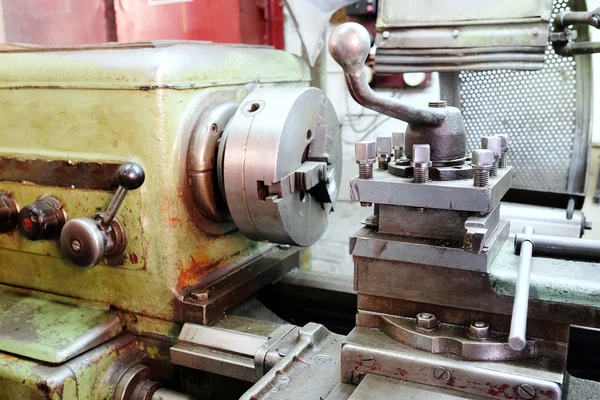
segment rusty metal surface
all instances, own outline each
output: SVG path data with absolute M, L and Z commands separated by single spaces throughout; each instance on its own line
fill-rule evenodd
M 299 266 L 300 255 L 298 248 L 284 249 L 274 248 L 253 262 L 248 263 L 218 282 L 207 286 L 195 288 L 182 299 L 176 303 L 176 319 L 191 322 L 208 325 L 222 318 L 226 310 L 230 309 L 266 285 L 279 278 L 294 268 Z
M 76 159 L 64 160 L 58 160 L 38 158 L 20 158 L 0 157 L 0 181 L 17 182 L 26 182 L 37 185 L 63 187 L 94 190 L 115 191 L 118 185 L 116 179 L 116 171 L 121 164 L 117 162 L 98 162 L 80 161 Z
M 443 357 L 412 348 L 399 343 L 379 331 L 357 327 L 348 336 L 342 346 L 342 356 L 341 365 L 343 382 L 357 382 L 367 373 L 380 375 L 460 391 L 466 393 L 500 399 L 519 398 L 517 394 L 520 386 L 525 383 L 534 387 L 536 399 L 561 400 L 564 363 L 541 358 L 504 362 L 484 362 L 464 361 L 453 358 Z

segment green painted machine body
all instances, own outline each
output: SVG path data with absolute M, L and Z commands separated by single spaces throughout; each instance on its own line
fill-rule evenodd
M 17 232 L 0 235 L 0 283 L 85 300 L 109 304 L 119 309 L 167 320 L 177 320 L 176 303 L 193 288 L 230 272 L 229 268 L 264 251 L 265 244 L 253 242 L 236 232 L 225 235 L 209 235 L 202 230 L 202 220 L 198 212 L 186 204 L 187 185 L 185 167 L 190 128 L 215 99 L 242 101 L 251 85 L 308 86 L 309 70 L 302 60 L 292 55 L 266 48 L 202 43 L 103 47 L 78 50 L 9 52 L 0 54 L 0 164 L 0 170 L 16 160 L 21 171 L 1 174 L 0 192 L 10 192 L 21 208 L 44 196 L 53 196 L 63 201 L 69 219 L 90 216 L 106 209 L 115 190 L 81 188 L 63 180 L 94 181 L 94 170 L 77 167 L 88 163 L 117 165 L 129 161 L 138 162 L 146 171 L 146 181 L 140 189 L 129 193 L 116 218 L 125 226 L 128 243 L 124 258 L 115 265 L 101 264 L 89 270 L 80 270 L 63 256 L 58 240 L 28 241 Z M 40 169 L 56 168 L 57 183 L 36 182 Z
M 72 264 L 62 253 L 58 238 L 51 240 L 29 241 L 16 230 L 0 235 L 0 398 L 21 399 L 110 399 L 125 368 L 143 360 L 158 365 L 170 377 L 169 347 L 175 342 L 182 323 L 195 320 L 194 313 L 188 316 L 184 300 L 194 288 L 207 286 L 267 252 L 273 245 L 251 241 L 235 230 L 225 234 L 208 234 L 204 226 L 210 224 L 190 200 L 186 163 L 189 139 L 207 109 L 219 102 L 242 102 L 247 93 L 258 86 L 309 86 L 310 70 L 299 57 L 264 47 L 170 42 L 60 49 L 17 47 L 0 55 L 0 192 L 8 192 L 21 208 L 49 195 L 61 200 L 69 218 L 90 217 L 106 209 L 117 188 L 115 169 L 124 162 L 136 162 L 144 168 L 147 179 L 140 189 L 129 192 L 116 217 L 127 234 L 127 246 L 123 257 L 83 270 Z

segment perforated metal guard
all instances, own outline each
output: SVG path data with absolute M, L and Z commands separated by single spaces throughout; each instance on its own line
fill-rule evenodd
M 577 127 L 578 109 L 577 81 L 578 75 L 575 58 L 557 56 L 550 45 L 546 48 L 546 58 L 544 68 L 538 71 L 517 71 L 499 70 L 479 72 L 463 72 L 459 73 L 460 85 L 460 99 L 468 134 L 468 151 L 480 147 L 480 139 L 482 135 L 506 133 L 510 138 L 509 164 L 515 167 L 514 187 L 526 189 L 565 193 L 583 193 L 585 186 L 585 178 L 576 180 L 584 184 L 573 185 L 573 173 L 585 175 L 587 161 L 574 166 L 572 157 L 581 157 L 581 144 L 576 143 L 578 134 L 589 137 L 588 126 Z M 569 8 L 567 0 L 555 0 L 553 14 Z M 581 165 L 584 171 L 573 171 Z M 588 147 L 585 143 L 585 154 Z

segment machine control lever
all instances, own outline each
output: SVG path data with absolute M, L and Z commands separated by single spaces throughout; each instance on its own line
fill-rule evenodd
M 411 159 L 413 152 L 412 145 L 421 144 L 429 144 L 431 148 L 431 160 L 434 166 L 451 165 L 464 161 L 466 157 L 466 134 L 462 114 L 458 108 L 447 106 L 445 101 L 435 101 L 429 102 L 428 107 L 416 107 L 402 102 L 392 97 L 382 96 L 374 92 L 370 87 L 363 73 L 364 63 L 369 54 L 371 45 L 369 34 L 365 28 L 359 24 L 350 22 L 339 25 L 332 33 L 329 40 L 329 49 L 333 58 L 342 67 L 349 91 L 354 100 L 361 105 L 391 117 L 407 122 L 408 126 L 406 132 L 406 154 Z
M 145 173 L 141 166 L 135 163 L 125 163 L 118 168 L 117 175 L 119 186 L 105 213 L 101 213 L 91 217 L 76 218 L 67 222 L 63 228 L 60 239 L 62 250 L 70 261 L 83 268 L 90 268 L 101 262 L 103 258 L 121 255 L 127 244 L 125 230 L 115 217 L 128 192 L 138 188 L 144 183 Z
M 524 240 L 520 246 L 520 255 L 516 285 L 510 331 L 508 342 L 509 346 L 515 350 L 522 350 L 526 344 L 526 332 L 528 308 L 530 280 L 531 263 L 534 245 L 531 240 Z M 532 235 L 534 231 L 532 226 L 525 226 L 522 232 L 526 235 Z

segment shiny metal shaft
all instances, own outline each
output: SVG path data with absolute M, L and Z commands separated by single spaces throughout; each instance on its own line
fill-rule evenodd
M 120 186 L 117 190 L 106 211 L 102 219 L 102 225 L 108 227 L 111 223 L 119 209 L 127 194 L 128 190 Z
M 528 308 L 531 264 L 533 251 L 533 243 L 530 241 L 524 241 L 521 245 L 517 279 L 514 300 L 509 338 L 508 343 L 511 348 L 515 350 L 522 350 L 526 344 L 526 332 Z M 527 225 L 523 230 L 525 234 L 529 235 L 533 234 L 533 228 Z

